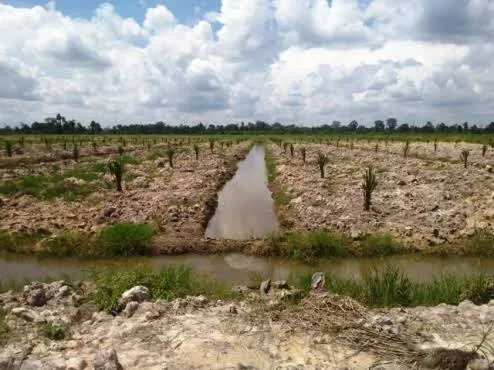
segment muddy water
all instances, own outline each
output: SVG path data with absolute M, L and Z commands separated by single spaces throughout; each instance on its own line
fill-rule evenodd
M 264 159 L 265 155 L 264 148 L 260 145 L 255 145 L 244 161 L 240 163 L 236 174 L 225 186 L 219 194 L 217 209 L 206 230 L 205 236 L 210 238 L 223 239 L 245 240 L 264 236 L 278 228 L 278 223 L 274 211 L 273 202 L 270 191 L 267 187 L 267 172 Z
M 261 258 L 239 254 L 228 254 L 226 255 L 190 255 L 144 258 L 116 259 L 101 261 L 82 261 L 66 259 L 62 260 L 40 260 L 17 256 L 13 257 L 0 257 L 0 282 L 33 280 L 49 276 L 55 279 L 80 279 L 84 277 L 84 271 L 94 268 L 102 268 L 111 266 L 132 267 L 141 264 L 146 264 L 153 268 L 158 268 L 174 264 L 179 265 L 184 264 L 190 266 L 197 272 L 214 279 L 236 284 L 247 283 L 253 274 L 276 279 L 286 279 L 292 274 L 297 274 L 307 272 L 324 271 L 343 278 L 362 278 L 370 269 L 388 264 L 399 267 L 412 279 L 416 281 L 425 281 L 441 275 L 451 273 L 463 275 L 472 275 L 482 271 L 494 276 L 494 259 L 488 259 L 457 257 L 442 258 L 438 257 L 410 256 L 396 256 L 378 259 L 356 259 L 322 260 L 315 264 L 310 266 L 297 261 L 275 258 Z

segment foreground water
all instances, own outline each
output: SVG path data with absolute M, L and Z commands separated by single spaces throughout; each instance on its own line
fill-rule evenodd
M 260 145 L 254 145 L 245 160 L 241 162 L 235 175 L 225 186 L 219 194 L 217 209 L 206 230 L 206 237 L 218 239 L 226 239 L 245 240 L 264 236 L 278 228 L 278 223 L 274 211 L 273 202 L 270 191 L 267 187 L 267 171 L 265 165 L 265 155 L 264 148 Z
M 39 260 L 22 256 L 6 256 L 0 257 L 0 282 L 34 280 L 49 276 L 55 279 L 80 279 L 84 277 L 84 272 L 92 268 L 121 267 L 134 267 L 139 264 L 145 264 L 153 268 L 158 268 L 170 265 L 189 265 L 197 272 L 218 280 L 239 284 L 246 283 L 255 274 L 276 279 L 286 279 L 292 274 L 320 271 L 331 273 L 338 277 L 359 279 L 373 268 L 387 265 L 398 266 L 412 279 L 416 281 L 426 281 L 443 274 L 473 275 L 482 271 L 494 276 L 494 259 L 469 258 L 465 257 L 449 257 L 445 258 L 414 255 L 389 257 L 385 258 L 359 259 L 354 258 L 334 260 L 321 260 L 311 266 L 298 261 L 275 258 L 262 258 L 237 254 L 228 254 L 224 255 L 192 255 L 170 256 L 143 258 L 132 258 L 91 261 L 48 259 Z

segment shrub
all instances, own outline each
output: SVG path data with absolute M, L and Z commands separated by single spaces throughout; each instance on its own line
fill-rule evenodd
M 377 186 L 377 181 L 375 173 L 372 166 L 369 166 L 363 176 L 362 188 L 364 200 L 364 210 L 369 212 L 371 204 L 372 195 Z
M 39 247 L 36 251 L 36 254 L 41 257 L 57 257 L 57 258 L 78 256 L 84 253 L 84 248 L 88 246 L 90 242 L 88 234 L 65 231 L 57 235 L 54 235 L 41 241 Z

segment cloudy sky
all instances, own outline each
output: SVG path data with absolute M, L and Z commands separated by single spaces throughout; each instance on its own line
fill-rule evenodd
M 401 122 L 421 123 L 428 121 L 484 123 L 494 121 L 494 0 L 150 0 L 121 0 L 105 3 L 95 0 L 63 0 L 55 1 L 13 0 L 0 2 L 0 122 L 12 124 L 40 119 L 57 113 L 86 122 L 93 119 L 106 124 L 165 121 L 171 123 L 193 122 L 220 123 L 256 119 L 309 125 L 356 119 L 361 123 L 368 124 L 376 119 L 394 116 Z

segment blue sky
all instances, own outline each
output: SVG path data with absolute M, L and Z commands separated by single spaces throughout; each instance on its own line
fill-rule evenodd
M 118 14 L 125 17 L 131 17 L 140 22 L 143 20 L 146 8 L 155 6 L 157 4 L 164 4 L 171 10 L 181 23 L 193 23 L 193 20 L 210 11 L 218 11 L 220 7 L 220 0 L 141 0 L 142 6 L 139 0 L 112 0 L 108 1 L 102 0 L 59 0 L 55 1 L 56 9 L 69 16 L 89 18 L 93 15 L 96 8 L 102 3 L 111 3 L 115 8 Z M 8 4 L 19 7 L 31 7 L 37 5 L 44 5 L 49 1 L 25 0 L 0 0 L 0 3 Z

